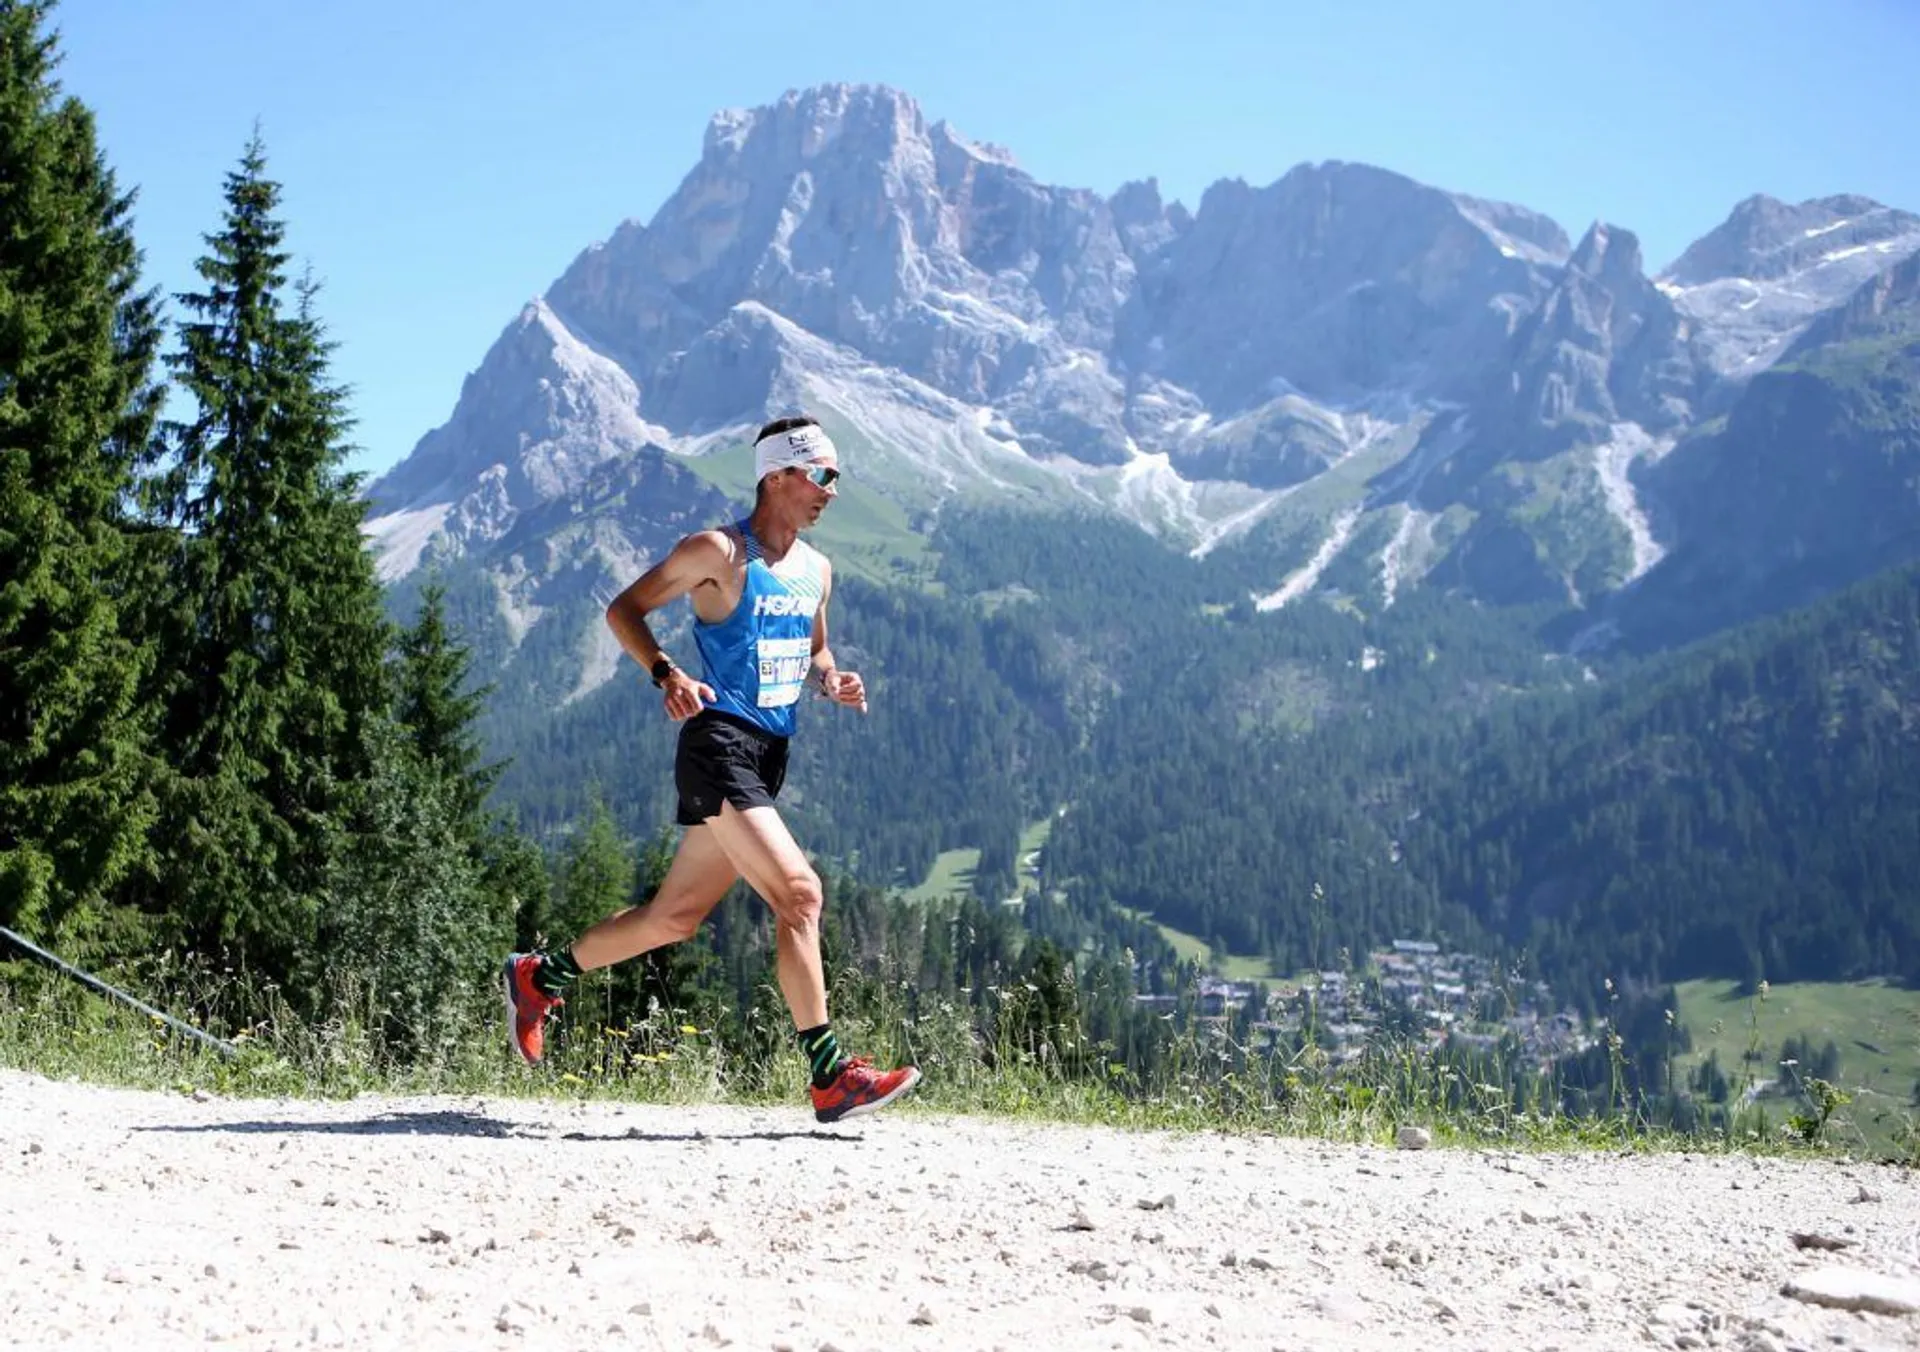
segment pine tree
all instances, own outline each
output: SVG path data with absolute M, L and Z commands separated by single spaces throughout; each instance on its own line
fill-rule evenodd
M 445 1049 L 486 1009 L 497 1008 L 496 965 L 514 937 L 512 894 L 487 884 L 484 860 L 474 845 L 457 783 L 417 755 L 394 724 L 381 722 L 373 728 L 374 762 L 370 779 L 355 784 L 340 813 L 344 824 L 333 856 L 327 901 L 317 924 L 320 941 L 301 972 L 299 985 L 325 1008 L 365 1018 L 380 1051 L 387 1056 L 414 1060 Z
M 472 652 L 457 642 L 447 627 L 444 586 L 434 580 L 422 587 L 419 612 L 413 625 L 401 634 L 398 646 L 396 717 L 422 761 L 437 768 L 457 785 L 459 804 L 478 837 L 486 797 L 505 764 L 482 764 L 482 750 L 472 727 L 493 686 L 468 689 Z
M 56 41 L 46 30 L 47 4 L 0 2 L 0 920 L 46 936 L 55 933 L 126 873 L 139 856 L 151 811 L 142 750 L 148 723 L 139 704 L 140 651 L 121 624 L 127 543 L 123 508 L 132 485 L 133 457 L 146 439 L 161 396 L 151 377 L 160 334 L 153 295 L 138 290 L 139 253 L 130 226 L 132 194 L 122 194 L 96 147 L 92 114 L 75 99 L 61 97 L 55 80 Z
M 591 789 L 588 809 L 559 865 L 559 885 L 553 903 L 552 921 L 557 930 L 545 937 L 547 942 L 570 943 L 581 931 L 633 903 L 636 890 L 638 861 L 596 786 Z
M 264 151 L 257 134 L 226 181 L 224 224 L 197 265 L 207 289 L 177 298 L 189 315 L 170 363 L 195 406 L 191 421 L 167 424 L 164 460 L 148 487 L 156 520 L 179 534 L 161 599 L 163 746 L 173 772 L 164 792 L 155 898 L 193 942 L 232 946 L 272 974 L 286 975 L 314 935 L 314 912 L 330 870 L 352 788 L 372 774 L 372 728 L 389 707 L 385 660 L 390 631 L 361 529 L 364 512 L 356 477 L 342 471 L 348 425 L 344 391 L 328 382 L 329 344 L 314 312 L 315 286 L 288 287 L 278 184 L 267 177 Z

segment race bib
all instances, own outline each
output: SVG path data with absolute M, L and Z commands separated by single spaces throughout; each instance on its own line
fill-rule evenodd
M 788 707 L 798 701 L 811 661 L 811 637 L 763 638 L 757 642 L 758 681 L 758 705 L 762 708 Z

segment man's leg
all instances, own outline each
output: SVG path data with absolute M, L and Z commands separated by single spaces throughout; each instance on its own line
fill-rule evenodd
M 820 880 L 774 807 L 764 806 L 741 810 L 728 803 L 706 825 L 732 866 L 769 905 L 776 916 L 776 973 L 798 1030 L 824 1025 L 828 1019 L 826 990 L 820 950 L 820 922 L 824 899 Z
M 503 973 L 509 1033 L 514 1046 L 530 1065 L 543 1059 L 545 1020 L 584 971 L 600 968 L 691 936 L 739 876 L 707 825 L 688 827 L 666 876 L 650 901 L 608 917 L 584 932 L 570 948 L 554 953 L 509 954 Z
M 920 1076 L 914 1067 L 879 1072 L 863 1059 L 842 1057 L 828 1021 L 827 997 L 820 947 L 820 927 L 824 898 L 820 880 L 773 806 L 759 806 L 741 810 L 728 803 L 708 823 L 719 844 L 748 883 L 768 902 L 776 917 L 776 972 L 804 1048 L 813 1064 L 811 1096 L 817 1120 L 830 1122 L 880 1109 L 912 1088 Z
M 688 827 L 665 877 L 649 901 L 610 916 L 581 933 L 571 947 L 572 958 L 581 971 L 592 971 L 692 937 L 740 875 L 707 825 Z

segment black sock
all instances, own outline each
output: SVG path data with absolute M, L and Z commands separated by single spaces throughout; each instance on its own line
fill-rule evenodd
M 829 1023 L 799 1032 L 800 1045 L 810 1061 L 812 1083 L 815 1088 L 825 1088 L 832 1084 L 845 1060 Z
M 582 976 L 582 970 L 574 959 L 570 947 L 555 954 L 541 953 L 541 960 L 534 977 L 534 984 L 549 997 L 561 997 Z

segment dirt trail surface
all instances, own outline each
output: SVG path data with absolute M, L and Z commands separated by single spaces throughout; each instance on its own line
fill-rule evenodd
M 200 1347 L 820 1349 L 1337 1348 L 1920 1348 L 1920 1251 L 1920 1182 L 1896 1168 L 1722 1157 L 1544 1156 L 1450 1149 L 1399 1150 L 1264 1138 L 1134 1133 L 897 1112 L 821 1129 L 803 1111 L 457 1099 L 243 1100 L 107 1089 L 0 1070 L 0 1324 L 11 1347 Z

